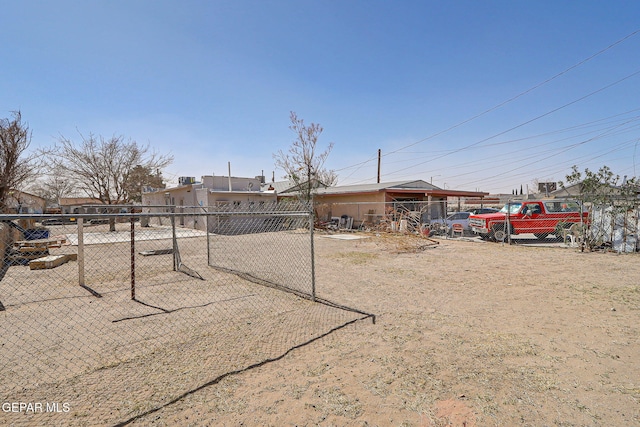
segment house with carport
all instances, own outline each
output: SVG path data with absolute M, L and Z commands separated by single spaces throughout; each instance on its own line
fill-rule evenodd
M 412 180 L 367 184 L 338 186 L 318 188 L 314 197 L 314 204 L 318 218 L 322 221 L 328 221 L 345 216 L 353 218 L 353 227 L 358 226 L 364 223 L 376 224 L 388 217 L 390 212 L 402 212 L 413 213 L 415 221 L 427 223 L 434 219 L 446 217 L 449 206 L 448 200 L 455 198 L 481 198 L 490 194 L 485 192 L 442 189 L 432 184 L 422 180 Z M 279 197 L 283 197 L 286 193 L 279 193 Z

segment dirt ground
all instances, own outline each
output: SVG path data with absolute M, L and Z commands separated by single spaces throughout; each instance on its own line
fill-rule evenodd
M 400 238 L 372 236 L 362 240 L 316 239 L 319 292 L 331 299 L 377 314 L 376 323 L 362 321 L 294 352 L 283 359 L 238 376 L 227 378 L 218 386 L 202 390 L 145 422 L 161 425 L 241 425 L 468 426 L 587 426 L 640 425 L 640 344 L 638 340 L 640 313 L 640 266 L 637 256 L 579 252 L 575 249 L 519 247 L 448 240 L 413 253 L 411 249 L 425 242 L 408 242 Z
M 438 244 L 420 238 L 371 234 L 362 239 L 346 240 L 318 236 L 315 241 L 318 296 L 376 315 L 374 324 L 370 319 L 358 321 L 289 352 L 277 360 L 221 379 L 213 384 L 193 388 L 193 392 L 134 421 L 130 425 L 292 426 L 625 426 L 640 425 L 640 259 L 637 254 L 584 253 L 575 248 L 522 247 L 454 239 L 437 240 Z M 12 414 L 0 413 L 0 424 L 12 424 Z M 86 425 L 102 424 L 89 416 Z

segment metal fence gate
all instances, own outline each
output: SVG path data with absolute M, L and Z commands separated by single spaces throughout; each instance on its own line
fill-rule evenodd
M 4 254 L 0 280 L 0 392 L 3 404 L 0 422 L 15 425 L 106 425 L 141 420 L 204 385 L 214 383 L 219 378 L 277 358 L 291 350 L 343 326 L 372 315 L 325 301 L 316 294 L 313 256 L 313 228 L 309 209 L 301 205 L 235 205 L 204 207 L 146 207 L 139 211 L 111 214 L 39 215 L 0 215 L 0 250 Z

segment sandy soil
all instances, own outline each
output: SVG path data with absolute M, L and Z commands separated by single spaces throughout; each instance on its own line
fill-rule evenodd
M 182 373 L 168 366 L 153 366 L 157 356 L 138 352 L 134 363 L 109 365 L 89 373 L 71 401 L 83 410 L 47 419 L 50 424 L 112 425 L 132 418 L 131 425 L 292 426 L 623 426 L 640 425 L 640 266 L 638 254 L 582 253 L 574 248 L 523 247 L 449 239 L 433 244 L 427 240 L 404 236 L 372 235 L 360 240 L 339 240 L 319 236 L 315 241 L 318 296 L 376 315 L 374 324 L 370 319 L 356 321 L 296 349 L 287 342 L 276 349 L 277 359 L 244 371 L 253 361 L 235 357 L 238 373 L 220 376 L 211 365 L 211 376 L 198 370 L 216 348 L 198 346 L 198 339 L 179 347 Z M 172 403 L 182 392 L 177 389 L 159 398 L 155 391 L 141 394 L 145 404 L 107 408 L 100 413 L 91 408 L 117 401 L 106 396 L 127 388 L 133 376 L 163 375 L 182 380 L 186 375 L 189 393 Z M 300 325 L 289 317 L 313 316 L 313 307 L 291 300 L 290 310 L 282 310 L 284 329 Z M 43 421 L 39 418 L 0 412 L 0 424 L 29 424 Z M 3 399 L 12 401 L 34 399 L 28 388 Z M 60 394 L 48 387 L 42 399 L 61 399 Z M 340 317 L 337 323 L 348 323 L 354 318 Z M 228 337 L 223 333 L 215 338 L 219 344 Z
M 640 346 L 638 340 L 640 310 L 640 267 L 637 256 L 579 252 L 574 249 L 516 247 L 445 240 L 439 244 L 413 253 L 410 248 L 424 243 L 374 237 L 359 241 L 317 240 L 319 281 L 323 293 L 337 301 L 377 314 L 376 325 L 364 320 L 273 363 L 223 381 L 219 386 L 206 389 L 142 422 L 160 425 L 182 424 L 237 425 L 413 425 L 418 426 L 563 425 L 640 425 Z

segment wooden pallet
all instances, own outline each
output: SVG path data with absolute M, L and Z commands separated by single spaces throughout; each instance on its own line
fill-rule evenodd
M 51 248 L 59 248 L 63 245 L 68 243 L 66 236 L 57 236 L 46 239 L 26 240 L 16 241 L 14 244 L 15 248 L 19 250 L 23 248 L 41 248 L 41 250 Z
M 46 239 L 22 240 L 14 242 L 14 245 L 8 258 L 11 263 L 25 265 L 30 262 L 50 255 L 49 250 L 51 248 L 59 248 L 63 245 L 68 243 L 66 236 L 56 236 Z
M 77 255 L 73 254 L 71 255 L 52 255 L 32 260 L 28 263 L 31 270 L 44 269 L 51 269 L 59 266 L 71 260 L 75 260 Z

